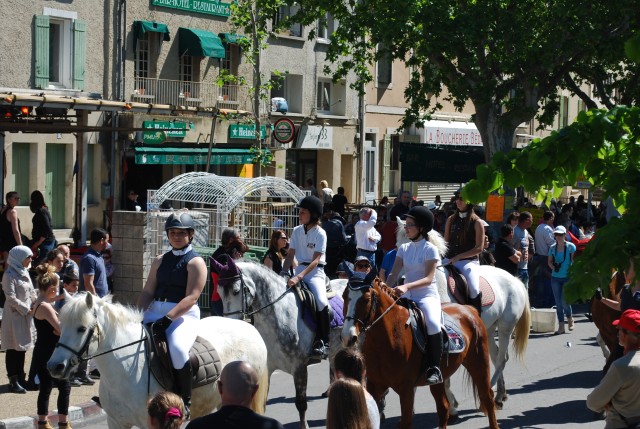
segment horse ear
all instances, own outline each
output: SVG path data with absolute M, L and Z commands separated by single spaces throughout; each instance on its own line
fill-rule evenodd
M 346 277 L 350 279 L 354 274 L 354 272 L 351 268 L 349 264 L 346 263 L 344 264 L 345 268 L 345 272 L 346 272 L 348 276 Z
M 92 293 L 88 292 L 87 291 L 85 301 L 89 309 L 93 308 L 94 302 L 94 298 Z
M 371 270 L 366 276 L 364 280 L 365 284 L 373 285 L 373 282 L 376 277 L 377 276 L 375 271 L 373 270 Z
M 397 216 L 396 215 L 396 219 L 398 226 L 403 226 L 405 222 L 404 220 Z
M 211 270 L 217 274 L 220 274 L 223 269 L 227 267 L 226 266 L 221 264 L 218 260 L 212 257 L 210 257 L 210 264 Z
M 68 293 L 66 289 L 63 288 L 63 293 L 64 299 L 67 303 L 68 302 L 72 299 L 72 296 Z
M 228 259 L 227 266 L 228 270 L 231 275 L 231 276 L 235 276 L 239 274 L 239 270 L 233 258 L 229 257 Z

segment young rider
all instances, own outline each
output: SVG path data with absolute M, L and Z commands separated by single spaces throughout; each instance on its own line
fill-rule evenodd
M 437 384 L 443 381 L 440 369 L 440 363 L 443 346 L 441 332 L 441 319 L 442 315 L 441 304 L 436 282 L 436 270 L 441 261 L 438 249 L 428 240 L 428 232 L 432 230 L 434 222 L 434 217 L 430 210 L 422 206 L 414 206 L 406 216 L 405 231 L 411 242 L 399 246 L 393 267 L 387 279 L 387 284 L 392 287 L 396 284 L 400 272 L 404 267 L 405 279 L 405 284 L 395 287 L 395 295 L 409 298 L 416 302 L 423 314 L 425 320 L 427 333 L 427 371 L 425 376 L 427 384 Z
M 166 332 L 171 359 L 176 376 L 178 392 L 182 397 L 188 417 L 191 398 L 191 368 L 189 360 L 189 351 L 198 336 L 196 326 L 200 318 L 200 311 L 197 302 L 205 285 L 207 270 L 204 260 L 193 249 L 191 244 L 194 234 L 194 221 L 189 214 L 183 212 L 170 215 L 165 224 L 165 229 L 172 250 L 156 258 L 152 264 L 147 281 L 137 303 L 138 308 L 144 310 L 144 323 L 156 322 L 166 327 Z
M 484 228 L 479 216 L 473 211 L 473 205 L 465 201 L 458 190 L 455 195 L 456 212 L 447 219 L 444 238 L 449 243 L 449 250 L 443 264 L 453 264 L 465 277 L 467 281 L 471 303 L 480 313 L 482 296 L 479 284 L 479 256 L 482 252 L 484 247 Z
M 303 198 L 298 205 L 300 225 L 294 228 L 291 238 L 289 250 L 283 264 L 283 273 L 288 273 L 295 256 L 299 262 L 295 270 L 295 275 L 289 279 L 287 285 L 291 287 L 303 280 L 309 287 L 315 298 L 317 309 L 318 331 L 317 340 L 314 344 L 311 355 L 313 357 L 325 359 L 328 353 L 330 326 L 328 301 L 326 290 L 324 267 L 326 262 L 325 256 L 327 241 L 326 232 L 319 226 L 323 210 L 323 205 L 319 198 L 312 195 Z

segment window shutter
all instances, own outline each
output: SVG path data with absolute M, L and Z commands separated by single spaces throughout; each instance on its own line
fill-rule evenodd
M 389 135 L 385 135 L 383 143 L 383 157 L 382 180 L 382 195 L 390 195 L 390 189 L 389 182 L 390 178 L 391 156 L 391 139 Z
M 74 89 L 84 90 L 85 82 L 85 67 L 86 45 L 86 22 L 81 20 L 74 20 L 73 39 L 73 70 L 72 83 Z
M 35 88 L 39 88 L 43 89 L 47 87 L 49 82 L 49 17 L 45 15 L 41 16 L 36 14 L 35 19 L 35 56 Z

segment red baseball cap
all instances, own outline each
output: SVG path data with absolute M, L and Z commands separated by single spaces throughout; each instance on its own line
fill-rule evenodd
M 630 332 L 640 334 L 640 311 L 638 310 L 629 309 L 625 311 L 619 319 L 614 321 L 613 325 L 626 330 Z

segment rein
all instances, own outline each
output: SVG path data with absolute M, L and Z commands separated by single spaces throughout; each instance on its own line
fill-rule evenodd
M 372 301 L 368 317 L 363 321 L 357 318 L 349 316 L 346 317 L 345 320 L 352 320 L 357 323 L 361 324 L 363 328 L 363 333 L 365 333 L 369 330 L 387 314 L 398 302 L 400 298 L 395 298 L 393 303 L 378 317 L 372 322 L 369 325 L 368 322 L 371 317 L 371 315 L 377 306 L 378 302 L 377 294 L 372 296 Z M 368 288 L 373 288 L 372 286 L 368 286 Z
M 226 278 L 229 279 L 240 279 L 241 283 L 241 293 L 242 309 L 236 311 L 223 313 L 224 316 L 234 315 L 238 314 L 242 314 L 243 318 L 246 319 L 251 316 L 275 304 L 283 298 L 286 294 L 290 292 L 291 288 L 286 288 L 284 292 L 277 298 L 273 301 L 255 310 L 251 311 L 247 309 L 245 297 L 245 290 L 248 289 L 245 283 L 244 278 L 241 272 L 237 276 Z

